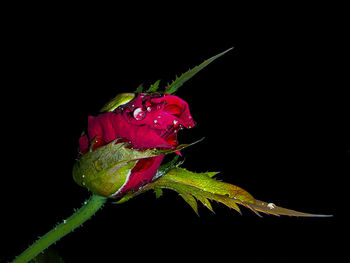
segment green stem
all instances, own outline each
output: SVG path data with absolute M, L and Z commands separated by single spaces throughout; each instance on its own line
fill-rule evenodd
M 40 238 L 32 245 L 28 248 L 15 259 L 11 263 L 24 263 L 28 262 L 51 245 L 78 227 L 86 221 L 100 209 L 103 205 L 106 202 L 107 198 L 100 196 L 92 195 L 90 199 L 84 203 L 84 205 L 71 216 L 65 220 L 60 224 L 56 226 L 50 231 Z

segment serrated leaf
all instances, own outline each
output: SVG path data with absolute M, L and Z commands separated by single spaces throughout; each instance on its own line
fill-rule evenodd
M 239 206 L 237 205 L 242 205 L 250 209 L 259 216 L 261 216 L 258 212 L 275 215 L 283 215 L 307 217 L 325 217 L 329 215 L 324 215 L 305 213 L 280 207 L 272 203 L 269 203 L 257 200 L 246 191 L 241 188 L 234 185 L 219 181 L 212 178 L 213 173 L 195 173 L 179 167 L 175 167 L 168 171 L 166 174 L 149 184 L 141 190 L 132 195 L 135 196 L 151 189 L 166 188 L 178 192 L 189 205 L 198 213 L 197 203 L 195 203 L 195 199 L 199 200 L 200 202 L 210 210 L 213 211 L 209 200 L 214 200 L 234 209 L 241 214 Z
M 165 88 L 165 93 L 167 93 L 171 94 L 175 93 L 178 89 L 180 87 L 187 81 L 200 71 L 203 69 L 212 62 L 225 54 L 229 51 L 233 49 L 234 48 L 231 48 L 227 50 L 208 59 L 204 61 L 204 62 L 183 74 L 179 77 L 178 77 L 170 84 Z
M 208 172 L 204 173 L 205 175 L 211 178 L 218 174 L 220 172 Z
M 153 93 L 157 91 L 159 87 L 160 80 L 157 80 L 154 84 L 153 83 L 147 91 L 147 93 Z
M 205 197 L 202 195 L 194 195 L 196 199 L 200 201 L 203 205 L 203 206 L 207 207 L 210 211 L 214 212 L 214 211 L 209 200 Z
M 198 215 L 198 207 L 197 202 L 194 197 L 190 194 L 184 192 L 180 190 L 177 191 L 179 194 L 185 201 L 186 202 L 190 205 L 197 215 Z
M 183 193 L 184 192 L 191 195 L 200 201 L 208 208 L 213 211 L 213 210 L 208 200 L 208 199 L 216 201 L 236 210 L 236 211 L 240 213 L 240 209 L 239 208 L 236 204 L 235 200 L 226 196 L 221 195 L 212 193 L 192 186 L 184 184 L 174 182 L 170 180 L 168 182 L 167 180 L 163 178 L 160 183 L 164 189 L 165 188 L 170 189 L 179 192 Z M 209 207 L 208 205 L 207 203 L 209 203 Z
M 266 213 L 267 214 L 271 214 L 279 216 L 280 215 L 296 216 L 305 217 L 331 217 L 332 215 L 313 214 L 301 212 L 277 206 L 275 204 L 271 203 L 264 202 L 259 200 L 256 200 L 255 204 L 250 204 L 251 207 L 260 212 Z
M 246 191 L 241 188 L 237 186 L 216 180 L 207 175 L 209 173 L 194 173 L 182 168 L 173 168 L 165 175 L 167 179 L 171 180 L 175 182 L 184 184 L 189 185 L 210 193 L 215 194 L 226 196 L 238 199 L 242 201 L 249 202 L 254 202 L 255 199 Z

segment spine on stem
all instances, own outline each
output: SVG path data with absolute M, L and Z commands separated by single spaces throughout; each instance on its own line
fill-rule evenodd
M 83 206 L 79 209 L 75 211 L 73 215 L 72 215 L 56 226 L 50 231 L 40 238 L 29 247 L 22 253 L 10 263 L 24 263 L 28 262 L 51 245 L 56 242 L 69 233 L 81 225 L 97 212 L 103 205 L 108 198 L 96 195 L 92 195 L 90 199 L 84 202 Z

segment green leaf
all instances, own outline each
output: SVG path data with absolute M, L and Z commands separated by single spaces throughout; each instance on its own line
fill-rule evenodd
M 159 182 L 162 188 L 165 188 L 173 190 L 179 193 L 180 195 L 187 194 L 191 195 L 197 199 L 205 205 L 209 210 L 213 211 L 213 210 L 209 202 L 208 199 L 223 203 L 223 204 L 240 212 L 240 211 L 234 199 L 230 198 L 227 196 L 222 195 L 214 194 L 208 191 L 194 187 L 189 185 L 171 182 L 172 181 L 168 181 L 162 180 L 165 178 L 161 178 L 158 180 L 163 182 Z M 193 207 L 192 203 L 191 205 L 190 203 L 191 207 Z M 198 212 L 195 209 L 196 213 Z
M 193 196 L 192 195 L 182 191 L 179 189 L 177 189 L 177 191 L 179 194 L 184 200 L 186 202 L 190 205 L 197 215 L 198 215 L 198 207 L 197 202 Z
M 175 93 L 178 89 L 180 87 L 187 81 L 204 68 L 212 62 L 218 58 L 222 56 L 234 48 L 231 48 L 227 50 L 208 59 L 204 61 L 204 62 L 183 74 L 179 77 L 177 78 L 170 84 L 165 88 L 165 93 L 167 93 L 171 94 Z
M 206 207 L 211 211 L 214 212 L 214 211 L 209 200 L 205 197 L 201 195 L 196 195 L 195 197 Z
M 216 180 L 212 178 L 212 173 L 194 173 L 182 168 L 174 168 L 167 173 L 164 177 L 167 179 L 177 183 L 185 184 L 210 193 L 224 196 L 228 196 L 230 198 L 235 198 L 243 201 L 250 202 L 254 202 L 254 198 L 247 192 L 241 188 L 237 186 Z
M 296 211 L 280 207 L 272 203 L 269 203 L 257 200 L 246 191 L 239 187 L 234 185 L 216 180 L 212 178 L 216 173 L 212 172 L 202 173 L 195 173 L 179 167 L 174 167 L 168 171 L 165 175 L 150 183 L 138 192 L 128 195 L 127 200 L 135 196 L 151 189 L 169 189 L 175 191 L 191 206 L 194 211 L 198 214 L 198 208 L 196 199 L 202 203 L 206 207 L 210 210 L 213 211 L 210 200 L 216 201 L 236 210 L 237 212 L 241 213 L 238 205 L 242 205 L 250 209 L 255 213 L 260 216 L 259 212 L 275 215 L 283 215 L 309 217 L 324 217 L 328 215 L 322 215 L 306 213 Z
M 147 93 L 153 93 L 157 91 L 159 87 L 160 80 L 157 80 L 154 84 L 153 83 L 147 91 Z
M 254 204 L 250 204 L 249 203 L 248 208 L 261 212 L 268 214 L 277 215 L 277 216 L 282 215 L 294 216 L 307 217 L 331 217 L 332 215 L 313 214 L 295 211 L 295 210 L 288 209 L 281 207 L 274 205 L 276 204 L 264 202 L 256 199 Z

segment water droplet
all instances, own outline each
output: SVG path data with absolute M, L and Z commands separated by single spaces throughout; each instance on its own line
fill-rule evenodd
M 269 203 L 267 206 L 268 208 L 273 209 L 275 208 L 275 204 L 273 203 Z
M 144 119 L 146 115 L 146 113 L 140 108 L 138 108 L 134 110 L 133 115 L 134 118 L 139 121 Z
M 179 122 L 176 120 L 174 120 L 173 123 L 175 125 Z
M 66 222 L 66 220 L 63 220 L 64 225 Z
M 85 178 L 85 175 L 82 175 L 82 178 Z
M 154 119 L 154 123 L 157 123 L 159 121 L 155 120 Z
M 147 107 L 147 111 L 150 112 L 151 112 L 151 107 Z

